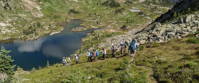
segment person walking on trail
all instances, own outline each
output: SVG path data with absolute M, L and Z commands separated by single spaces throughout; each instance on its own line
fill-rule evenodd
M 113 43 L 111 48 L 112 50 L 112 54 L 115 59 L 116 55 L 115 57 L 115 51 L 118 49 L 116 47 Z
M 124 46 L 123 42 L 120 42 L 120 47 L 121 45 L 120 51 L 120 55 L 123 55 L 124 50 Z
M 139 52 L 139 45 L 140 45 L 138 40 L 136 43 L 136 48 Z
M 93 52 L 89 50 L 88 50 L 88 56 L 87 54 L 88 58 L 88 62 L 87 60 L 88 63 L 90 59 L 91 63 L 92 61 Z
M 130 55 L 133 59 L 135 57 L 136 51 L 136 47 L 135 43 L 136 43 L 134 39 L 130 44 L 129 48 L 130 50 Z
M 66 62 L 67 62 L 64 56 L 62 62 L 64 67 L 65 65 L 66 67 Z
M 107 49 L 104 49 L 104 47 L 101 49 L 103 50 L 103 54 L 104 60 L 106 59 Z
M 129 47 L 131 42 L 132 42 L 130 38 L 129 37 L 129 41 L 128 45 Z M 130 55 L 130 48 L 128 48 L 128 52 Z
M 97 60 L 98 55 L 99 57 L 99 52 L 98 51 L 94 49 L 93 52 L 94 52 L 95 60 L 96 62 Z
M 78 64 L 79 56 L 78 58 L 77 54 L 75 54 L 76 64 Z
M 70 65 L 71 59 L 70 61 L 70 57 L 68 57 L 66 58 L 67 64 L 67 66 Z

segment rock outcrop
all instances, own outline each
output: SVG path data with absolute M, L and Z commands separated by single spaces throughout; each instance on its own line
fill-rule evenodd
M 145 44 L 147 42 L 166 42 L 171 39 L 179 39 L 183 37 L 185 37 L 190 34 L 196 33 L 199 29 L 199 24 L 198 20 L 199 18 L 198 16 L 199 14 L 194 14 L 196 15 L 189 15 L 183 18 L 180 18 L 178 22 L 180 21 L 180 23 L 174 24 L 175 23 L 170 23 L 163 25 L 162 25 L 159 23 L 156 24 L 150 29 L 145 33 L 140 34 L 135 38 L 133 38 L 140 42 L 140 44 Z

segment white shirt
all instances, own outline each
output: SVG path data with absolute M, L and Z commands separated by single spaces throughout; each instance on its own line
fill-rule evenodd
M 76 56 L 76 61 L 78 61 L 78 56 Z
M 136 42 L 135 45 L 139 46 L 139 42 Z
M 90 52 L 89 51 L 87 56 L 90 56 Z

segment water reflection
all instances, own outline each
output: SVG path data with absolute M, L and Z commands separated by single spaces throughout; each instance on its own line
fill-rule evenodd
M 41 38 L 37 39 L 37 41 L 32 41 L 16 40 L 12 43 L 7 44 L 5 43 L 1 43 L 5 48 L 7 50 L 13 50 L 9 54 L 14 61 L 13 64 L 21 67 L 25 70 L 30 70 L 34 67 L 37 68 L 40 66 L 45 66 L 47 59 L 50 63 L 51 64 L 59 63 L 62 61 L 62 57 L 66 57 L 71 55 L 72 54 L 81 47 L 82 43 L 81 42 L 81 38 L 85 37 L 87 33 L 91 31 L 92 30 L 81 32 L 77 32 L 77 33 L 69 31 L 73 28 L 76 27 L 78 27 L 81 23 L 81 21 L 79 20 L 74 20 L 67 24 L 63 25 L 66 28 L 59 34 L 58 34 L 50 36 L 48 35 Z
M 42 44 L 47 38 L 48 37 L 43 37 L 41 38 L 36 41 L 27 41 L 25 44 L 24 41 L 20 40 L 16 40 L 15 43 L 17 46 L 18 44 L 18 50 L 20 53 L 27 52 L 31 52 L 40 51 L 40 49 L 42 45 Z

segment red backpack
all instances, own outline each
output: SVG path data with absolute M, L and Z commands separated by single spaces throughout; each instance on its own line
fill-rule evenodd
M 105 49 L 106 50 L 106 54 L 109 52 L 107 51 L 109 50 Z

